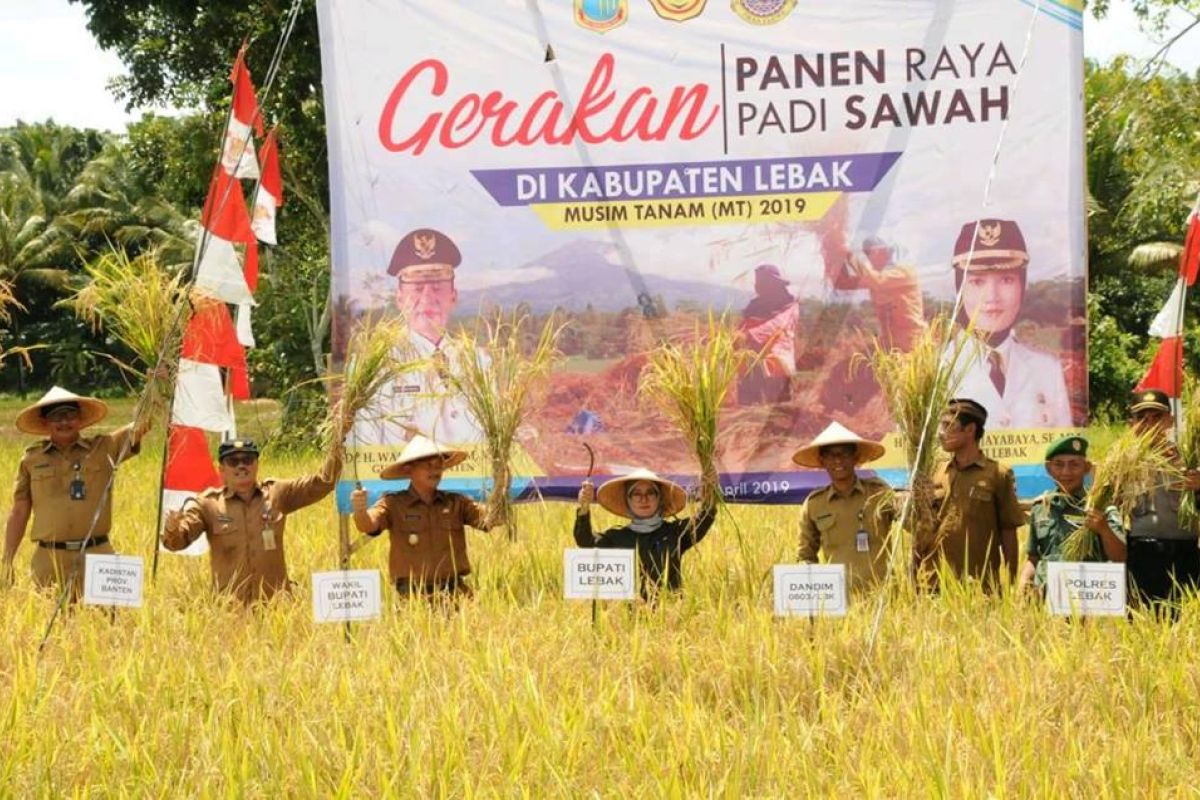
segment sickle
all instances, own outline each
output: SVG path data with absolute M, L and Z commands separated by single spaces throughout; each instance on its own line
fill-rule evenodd
M 589 465 L 586 477 L 590 478 L 593 472 L 595 460 L 595 454 L 593 448 L 586 442 L 582 445 L 588 451 L 589 457 Z

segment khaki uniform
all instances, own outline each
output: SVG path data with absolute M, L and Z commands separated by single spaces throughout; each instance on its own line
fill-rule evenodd
M 1015 529 L 1024 524 L 1025 516 L 1016 496 L 1015 479 L 1011 468 L 981 454 L 977 460 L 959 470 L 952 458 L 938 474 L 933 493 L 937 509 L 935 535 L 930 547 L 926 542 L 918 550 L 918 558 L 928 566 L 931 559 L 943 558 L 959 577 L 981 578 L 986 588 L 993 588 L 999 574 L 1001 559 L 1001 529 Z
M 227 488 L 213 488 L 200 493 L 193 504 L 189 502 L 177 524 L 164 526 L 163 543 L 168 550 L 183 550 L 202 534 L 207 534 L 210 547 L 210 563 L 215 587 L 219 591 L 230 591 L 245 603 L 268 598 L 289 586 L 284 547 L 287 515 L 320 500 L 332 491 L 340 474 L 341 454 L 327 458 L 320 473 L 293 480 L 267 480 L 259 483 L 249 501 L 245 501 Z
M 465 526 L 483 529 L 486 507 L 460 494 L 437 491 L 431 504 L 426 504 L 411 488 L 400 492 L 385 495 L 367 511 L 373 531 L 381 531 L 386 528 L 390 534 L 389 574 L 392 582 L 407 581 L 416 584 L 442 583 L 469 574 L 471 570 L 467 552 Z
M 35 543 L 69 543 L 75 546 L 70 549 L 52 549 L 39 544 L 33 556 L 32 570 L 35 583 L 43 587 L 60 581 L 73 570 L 79 554 L 78 544 L 90 534 L 92 539 L 107 537 L 111 529 L 111 491 L 105 491 L 118 463 L 136 454 L 140 448 L 131 442 L 132 426 L 127 425 L 111 433 L 81 438 L 63 451 L 47 440 L 43 440 L 27 448 L 19 464 L 13 494 L 14 502 L 29 501 L 32 509 L 30 536 Z M 78 500 L 71 500 L 71 483 L 77 479 L 83 482 L 84 497 Z M 114 552 L 109 544 L 90 546 L 86 552 L 101 554 Z M 83 572 L 81 567 L 76 576 L 76 592 L 82 588 Z
M 803 563 L 816 563 L 820 552 L 823 562 L 846 565 L 847 584 L 851 591 L 861 591 L 878 583 L 887 572 L 887 537 L 895 515 L 889 499 L 891 490 L 886 482 L 876 478 L 858 478 L 848 494 L 840 494 L 832 484 L 810 493 L 801 509 L 799 560 Z M 858 545 L 859 531 L 866 531 L 866 551 L 860 551 Z

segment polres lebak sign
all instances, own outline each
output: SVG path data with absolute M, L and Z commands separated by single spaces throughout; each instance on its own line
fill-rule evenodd
M 837 419 L 864 436 L 886 437 L 893 425 L 870 373 L 850 367 L 875 337 L 900 350 L 910 346 L 931 314 L 962 290 L 965 308 L 989 341 L 963 370 L 962 392 L 990 410 L 988 446 L 1018 465 L 1023 494 L 1033 493 L 1045 442 L 1086 422 L 1080 3 L 985 0 L 951 5 L 917 0 L 592 0 L 453 4 L 432 0 L 381 4 L 324 0 L 318 3 L 331 167 L 335 356 L 356 324 L 374 314 L 403 313 L 411 326 L 408 345 L 431 364 L 388 386 L 349 439 L 353 476 L 377 491 L 387 484 L 372 479 L 415 429 L 445 442 L 473 446 L 481 437 L 470 411 L 446 389 L 440 370 L 455 354 L 446 336 L 498 308 L 568 322 L 560 347 L 565 356 L 518 441 L 517 491 L 572 498 L 587 468 L 584 438 L 597 450 L 599 475 L 644 465 L 691 482 L 696 470 L 686 442 L 636 396 L 647 352 L 663 340 L 687 341 L 710 310 L 731 314 L 743 345 L 763 358 L 742 376 L 724 412 L 720 465 L 728 498 L 756 502 L 796 500 L 825 477 L 794 468 L 792 447 Z M 477 490 L 484 464 L 476 457 L 453 470 L 446 485 Z M 895 448 L 878 466 L 889 479 L 903 480 L 901 455 Z

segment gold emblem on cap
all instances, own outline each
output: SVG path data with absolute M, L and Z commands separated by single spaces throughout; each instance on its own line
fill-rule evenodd
M 244 447 L 244 442 L 241 440 L 237 440 L 233 442 L 233 446 L 236 448 L 240 448 Z
M 1083 448 L 1079 439 L 1073 439 L 1072 442 L 1072 447 L 1075 451 L 1079 451 Z
M 1156 395 L 1152 392 L 1147 392 L 1143 397 L 1143 401 L 1156 401 L 1157 399 Z
M 1002 231 L 1002 223 L 998 221 L 992 224 L 980 224 L 978 238 L 981 245 L 988 247 L 994 246 L 999 242 Z
M 433 234 L 418 234 L 414 236 L 414 251 L 417 257 L 421 259 L 428 259 L 432 258 L 436 250 L 436 236 Z

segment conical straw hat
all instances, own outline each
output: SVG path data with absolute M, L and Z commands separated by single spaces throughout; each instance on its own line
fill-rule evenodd
M 821 447 L 830 445 L 853 444 L 857 449 L 857 464 L 863 464 L 878 459 L 887 451 L 881 443 L 863 439 L 837 422 L 833 422 L 811 442 L 794 453 L 792 460 L 799 465 L 812 468 L 820 468 L 819 451 Z
M 687 496 L 685 490 L 677 484 L 662 477 L 647 469 L 638 469 L 623 476 L 609 480 L 600 486 L 597 492 L 597 499 L 601 506 L 615 515 L 632 518 L 626 502 L 626 491 L 628 484 L 640 481 L 648 481 L 658 485 L 662 496 L 661 513 L 662 517 L 670 517 L 680 512 L 686 505 Z
M 443 466 L 448 469 L 459 464 L 465 460 L 469 454 L 465 451 L 440 447 L 432 440 L 418 433 L 405 446 L 398 460 L 384 468 L 380 473 L 381 479 L 394 479 L 410 477 L 411 463 L 433 456 L 441 455 L 444 460 Z
M 77 403 L 80 411 L 80 429 L 85 428 L 103 419 L 107 414 L 107 406 L 104 402 L 94 398 L 81 396 L 57 386 L 54 386 L 34 404 L 21 411 L 16 418 L 16 427 L 23 432 L 36 435 L 49 435 L 49 421 L 40 414 L 44 408 L 63 403 Z

